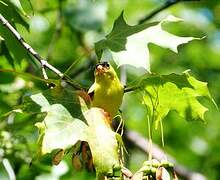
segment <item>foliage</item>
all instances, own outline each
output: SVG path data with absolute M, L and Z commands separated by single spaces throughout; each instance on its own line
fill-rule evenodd
M 168 48 L 177 53 L 177 47 L 181 44 L 186 43 L 197 38 L 187 37 L 179 37 L 171 34 L 163 30 L 161 26 L 165 22 L 177 22 L 182 20 L 172 16 L 169 16 L 158 24 L 156 23 L 143 24 L 132 26 L 127 25 L 123 17 L 122 13 L 119 18 L 115 22 L 112 31 L 105 37 L 107 38 L 96 43 L 96 53 L 100 56 L 101 52 L 107 50 L 105 49 L 110 49 L 112 52 L 113 59 L 119 67 L 120 66 L 126 64 L 131 65 L 137 67 L 142 67 L 146 69 L 150 72 L 150 62 L 148 46 L 149 43 L 153 43 L 162 47 Z
M 154 120 L 156 124 L 156 129 L 159 122 L 168 114 L 170 110 L 176 110 L 180 116 L 181 116 L 185 119 L 190 121 L 195 120 L 200 120 L 204 121 L 204 114 L 208 109 L 201 104 L 198 100 L 199 97 L 204 97 L 209 98 L 211 101 L 212 99 L 207 87 L 207 83 L 202 82 L 197 80 L 186 72 L 185 71 L 182 75 L 174 74 L 158 76 L 159 75 L 151 75 L 141 80 L 140 86 L 144 88 L 143 103 L 147 105 L 148 109 L 148 114 L 150 118 Z M 168 93 L 172 91 L 172 97 L 167 98 Z
M 0 24 L 0 160 L 0 179 L 7 179 L 9 170 L 4 163 L 8 161 L 18 179 L 34 178 L 39 179 L 44 177 L 67 179 L 73 178 L 80 179 L 94 179 L 93 168 L 95 168 L 96 176 L 100 178 L 104 176 L 113 177 L 121 177 L 124 166 L 135 172 L 134 178 L 138 179 L 147 176 L 171 176 L 175 177 L 173 166 L 168 162 L 157 162 L 155 167 L 155 159 L 147 161 L 145 155 L 125 142 L 125 146 L 118 132 L 123 133 L 123 129 L 136 131 L 143 135 L 149 134 L 155 143 L 160 144 L 161 134 L 157 133 L 158 125 L 162 126 L 162 135 L 165 139 L 165 145 L 164 150 L 174 156 L 177 161 L 191 169 L 201 172 L 210 179 L 219 179 L 218 168 L 220 162 L 218 158 L 219 146 L 216 139 L 220 134 L 218 121 L 219 113 L 216 108 L 219 103 L 219 65 L 217 47 L 219 46 L 218 25 L 219 14 L 216 13 L 219 6 L 218 2 L 195 2 L 195 6 L 186 3 L 178 5 L 166 11 L 176 16 L 169 16 L 162 12 L 151 21 L 140 24 L 136 23 L 146 15 L 146 9 L 151 10 L 155 2 L 115 2 L 111 0 L 93 2 L 89 0 L 75 1 L 50 1 L 0 0 L 0 12 L 28 43 L 54 67 L 64 73 L 64 77 L 57 77 L 55 70 L 47 71 L 48 79 L 42 76 L 42 66 L 21 43 L 23 39 L 18 40 L 9 29 L 6 24 Z M 121 113 L 112 121 L 102 109 L 90 107 L 90 98 L 85 91 L 93 83 L 93 66 L 100 60 L 108 60 L 112 58 L 112 63 L 122 67 L 120 71 L 123 77 L 123 68 L 126 68 L 127 88 L 132 88 L 134 93 L 125 93 Z M 125 127 L 119 128 L 115 131 L 110 125 L 120 119 L 120 125 L 125 123 Z M 124 153 L 124 147 L 128 150 L 129 156 Z M 200 40 L 191 42 L 187 45 L 181 46 L 195 39 Z M 51 163 L 58 165 L 56 171 Z M 207 123 L 194 123 L 199 120 Z M 110 32 L 105 35 L 104 29 Z M 76 173 L 76 170 L 83 170 L 82 172 Z M 191 72 L 185 70 L 190 68 Z

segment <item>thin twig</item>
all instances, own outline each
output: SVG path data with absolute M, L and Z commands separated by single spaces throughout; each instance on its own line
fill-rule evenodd
M 46 68 L 45 67 L 49 69 L 55 73 L 62 78 L 63 76 L 63 74 L 57 69 L 51 65 L 38 54 L 29 44 L 25 42 L 25 40 L 21 36 L 10 23 L 6 20 L 2 14 L 0 14 L 0 20 L 3 25 L 7 27 L 14 36 L 20 43 L 28 52 L 29 53 L 37 60 L 39 61 L 42 67 L 42 68 Z M 47 78 L 46 76 L 45 79 Z
M 163 151 L 160 147 L 153 143 L 152 146 L 152 157 L 158 160 L 163 160 L 167 158 L 170 161 L 175 164 L 174 168 L 176 173 L 180 176 L 183 177 L 185 178 L 183 179 L 194 180 L 205 180 L 206 178 L 205 176 L 197 172 L 194 172 L 189 170 L 185 167 L 182 165 L 178 164 L 174 158 Z M 141 136 L 137 133 L 133 131 L 127 131 L 125 134 L 125 136 L 129 142 L 133 144 L 144 152 L 149 153 L 149 149 L 148 146 L 149 144 L 148 139 L 145 138 Z
M 138 89 L 140 89 L 140 87 L 136 86 L 134 87 L 125 87 L 124 89 L 124 93 L 125 93 L 137 90 Z
M 141 24 L 155 16 L 155 15 L 168 8 L 180 2 L 189 1 L 201 1 L 199 0 L 166 0 L 166 2 L 162 5 L 151 12 L 137 23 L 140 24 Z
M 4 17 L 1 13 L 0 15 L 0 20 L 4 27 L 5 26 L 7 28 L 24 48 L 27 52 L 31 54 L 41 65 L 42 71 L 44 78 L 44 79 L 48 79 L 45 68 L 49 69 L 50 70 L 56 74 L 62 79 L 68 81 L 66 82 L 75 88 L 78 89 L 82 89 L 82 88 L 72 82 L 72 81 L 69 77 L 65 75 L 53 66 L 50 64 L 37 53 L 23 38 L 15 29 Z

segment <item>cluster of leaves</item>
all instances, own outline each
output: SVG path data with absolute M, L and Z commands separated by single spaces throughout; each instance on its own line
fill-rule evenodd
M 116 139 L 116 133 L 112 131 L 109 122 L 110 120 L 103 110 L 96 108 L 87 109 L 86 104 L 82 105 L 83 99 L 78 95 L 84 93 L 82 92 L 78 93 L 73 91 L 67 91 L 66 89 L 58 88 L 54 88 L 43 93 L 39 93 L 26 98 L 22 108 L 23 112 L 34 113 L 46 113 L 43 121 L 35 124 L 40 129 L 39 140 L 39 145 L 40 155 L 44 155 L 57 149 L 66 150 L 74 146 L 79 141 L 83 141 L 88 143 L 93 157 L 93 163 L 96 169 L 97 174 L 113 175 L 113 171 L 112 167 L 118 167 L 119 165 L 117 150 L 118 150 L 118 145 Z M 58 162 L 63 158 L 59 155 L 60 160 L 55 157 Z M 82 122 L 84 118 L 86 122 Z
M 100 41 L 96 43 L 96 47 L 95 49 L 98 56 L 100 59 L 103 52 L 109 49 L 112 53 L 113 59 L 119 67 L 120 66 L 126 64 L 139 68 L 140 67 L 145 68 L 150 73 L 150 60 L 148 46 L 149 42 L 171 50 L 177 53 L 178 52 L 177 47 L 181 44 L 186 43 L 194 39 L 198 39 L 199 38 L 187 37 L 179 37 L 167 32 L 162 29 L 162 24 L 165 22 L 177 22 L 182 20 L 173 16 L 169 16 L 165 19 L 158 23 L 144 23 L 139 25 L 133 26 L 128 25 L 125 21 L 122 13 L 119 17 L 115 22 L 112 31 L 107 35 L 105 39 Z
M 3 55 L 7 58 L 9 63 L 14 67 L 15 67 L 15 62 L 20 64 L 22 59 L 27 59 L 31 63 L 35 62 L 32 60 L 31 62 L 31 58 L 26 51 L 16 39 L 10 31 L 1 23 L 0 28 L 1 37 L 5 40 L 1 43 L 2 49 L 2 55 Z M 4 0 L 0 2 L 0 9 L 1 15 L 2 15 L 7 18 L 7 19 L 12 25 L 18 24 L 22 25 L 26 30 L 30 29 L 28 24 L 22 16 L 22 15 L 26 15 L 26 14 L 20 3 L 20 1 L 12 1 Z
M 119 148 L 123 144 L 119 135 L 112 130 L 109 123 L 111 121 L 101 109 L 95 108 L 88 108 L 82 97 L 82 93 L 86 96 L 84 92 L 80 92 L 57 85 L 56 88 L 48 90 L 35 94 L 25 97 L 21 106 L 15 111 L 27 116 L 28 120 L 33 114 L 34 122 L 41 120 L 35 124 L 39 128 L 38 147 L 39 155 L 44 155 L 58 150 L 53 159 L 54 164 L 58 164 L 64 155 L 64 151 L 67 151 L 75 146 L 80 141 L 87 142 L 89 146 L 92 156 L 92 160 L 98 176 L 114 176 L 120 167 L 120 159 L 118 154 Z M 168 114 L 172 110 L 176 111 L 179 115 L 188 120 L 200 120 L 205 121 L 204 114 L 208 110 L 200 101 L 199 97 L 205 97 L 213 102 L 207 87 L 207 83 L 196 80 L 188 71 L 181 74 L 156 75 L 158 74 L 146 74 L 140 77 L 132 86 L 138 87 L 137 92 L 141 94 L 142 106 L 147 109 L 147 118 L 157 127 Z M 177 53 L 177 46 L 199 38 L 187 37 L 180 37 L 163 30 L 162 25 L 168 22 L 177 22 L 181 20 L 173 16 L 169 16 L 160 22 L 142 24 L 131 26 L 126 23 L 122 13 L 115 21 L 112 31 L 106 37 L 95 44 L 95 50 L 98 58 L 104 60 L 109 52 L 118 67 L 127 64 L 137 68 L 143 68 L 150 72 L 150 59 L 148 47 L 150 43 L 169 49 Z M 27 52 L 15 38 L 10 30 L 2 24 L 0 25 L 1 45 L 1 55 L 4 55 L 10 65 L 15 68 L 15 63 L 21 64 L 21 59 L 25 59 L 33 65 L 34 61 Z M 1 0 L 0 5 L 1 13 L 12 25 L 19 24 L 28 29 L 28 25 L 24 19 L 20 14 L 26 15 L 22 7 L 24 1 L 9 1 Z M 76 28 L 71 21 L 77 21 L 77 16 L 69 14 L 70 10 L 67 8 L 65 18 L 76 17 L 68 20 L 70 26 L 74 29 L 81 29 L 82 24 L 78 24 Z M 144 171 L 144 176 L 152 176 L 152 168 Z M 8 88 L 7 84 L 0 87 L 1 91 Z M 73 154 L 75 154 L 82 149 L 78 148 Z M 157 167 L 163 167 L 162 164 Z M 10 115 L 15 113 L 14 110 Z M 78 12 L 82 13 L 82 9 Z M 91 28 L 94 28 L 93 23 Z M 172 96 L 169 95 L 172 91 Z M 16 14 L 8 13 L 12 12 Z M 18 2 L 18 4 L 13 3 Z

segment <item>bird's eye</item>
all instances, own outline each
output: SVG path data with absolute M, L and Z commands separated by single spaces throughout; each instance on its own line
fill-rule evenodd
M 106 68 L 109 69 L 110 67 L 109 63 L 107 62 L 104 62 L 96 64 L 95 68 L 97 69 L 97 67 L 101 65 L 101 66 Z
M 108 62 L 103 62 L 103 66 L 107 68 L 111 67 L 110 66 Z

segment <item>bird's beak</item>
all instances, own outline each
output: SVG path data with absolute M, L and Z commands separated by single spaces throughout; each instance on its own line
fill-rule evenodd
M 99 74 L 104 74 L 102 73 L 106 72 L 106 68 L 101 65 L 98 65 L 96 68 L 96 72 L 99 76 Z

